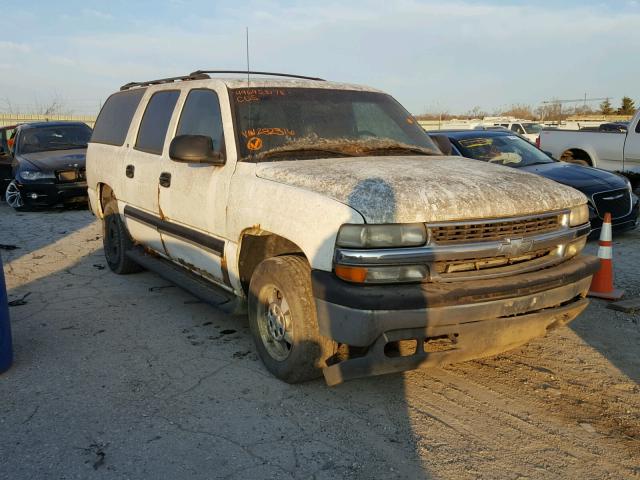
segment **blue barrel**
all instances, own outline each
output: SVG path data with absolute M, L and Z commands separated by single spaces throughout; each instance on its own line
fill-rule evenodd
M 0 255 L 0 373 L 5 372 L 11 366 L 13 359 L 12 341 L 9 315 L 8 300 L 4 276 L 2 259 Z

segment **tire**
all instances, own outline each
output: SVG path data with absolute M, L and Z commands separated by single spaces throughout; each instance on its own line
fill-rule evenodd
M 117 208 L 117 204 L 115 200 L 111 200 L 107 204 L 104 210 L 103 229 L 103 242 L 105 258 L 109 267 L 114 273 L 121 274 L 127 274 L 142 271 L 141 267 L 127 256 L 126 252 L 134 247 L 134 243 L 131 238 L 125 225 L 121 218 Z
M 12 180 L 7 186 L 4 193 L 4 197 L 7 204 L 17 211 L 25 210 L 24 201 L 20 192 L 16 184 L 15 180 Z
M 304 258 L 292 255 L 268 258 L 259 264 L 251 277 L 248 304 L 250 328 L 259 354 L 265 366 L 275 377 L 288 383 L 304 382 L 319 377 L 327 359 L 337 351 L 337 344 L 319 333 L 315 307 L 311 288 L 310 267 Z

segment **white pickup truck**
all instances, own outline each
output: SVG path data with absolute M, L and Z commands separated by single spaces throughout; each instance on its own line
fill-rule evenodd
M 612 171 L 640 172 L 640 110 L 638 110 L 629 125 L 627 132 L 613 132 L 565 130 L 554 129 L 544 130 L 540 133 L 539 142 L 539 147 L 560 160 L 579 163 Z
M 522 344 L 572 320 L 587 306 L 586 294 L 599 261 L 581 253 L 590 229 L 586 196 L 576 190 L 542 177 L 490 163 L 479 168 L 476 160 L 445 156 L 409 113 L 390 96 L 370 88 L 305 78 L 247 79 L 215 78 L 223 72 L 199 71 L 183 77 L 128 84 L 107 100 L 99 114 L 87 154 L 88 192 L 93 213 L 103 221 L 105 257 L 112 272 L 133 273 L 143 267 L 159 273 L 207 302 L 238 313 L 245 303 L 257 350 L 269 372 L 288 383 L 307 380 L 322 372 L 330 385 L 352 378 L 442 364 L 495 354 Z

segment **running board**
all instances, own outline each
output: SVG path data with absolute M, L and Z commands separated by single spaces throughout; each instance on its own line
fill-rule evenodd
M 136 247 L 126 252 L 127 257 L 146 269 L 150 270 L 183 289 L 202 301 L 219 309 L 226 313 L 237 315 L 246 314 L 245 302 L 232 293 L 227 291 L 207 280 L 168 260 L 146 253 L 141 247 Z

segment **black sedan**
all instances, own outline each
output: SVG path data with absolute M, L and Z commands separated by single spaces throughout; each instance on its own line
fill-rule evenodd
M 13 136 L 12 165 L 12 179 L 6 188 L 5 197 L 8 204 L 17 210 L 26 207 L 42 207 L 83 202 L 87 201 L 87 191 L 85 173 L 86 148 L 92 132 L 86 124 L 78 122 L 41 122 L 20 125 Z
M 430 131 L 431 137 L 446 136 L 451 143 L 453 154 L 484 161 L 501 164 L 537 174 L 566 185 L 576 188 L 586 195 L 589 200 L 590 219 L 593 232 L 592 236 L 598 235 L 605 212 L 611 213 L 613 229 L 617 231 L 631 230 L 637 226 L 639 211 L 639 199 L 633 192 L 629 181 L 626 177 L 591 167 L 557 161 L 533 145 L 512 132 L 493 130 Z

